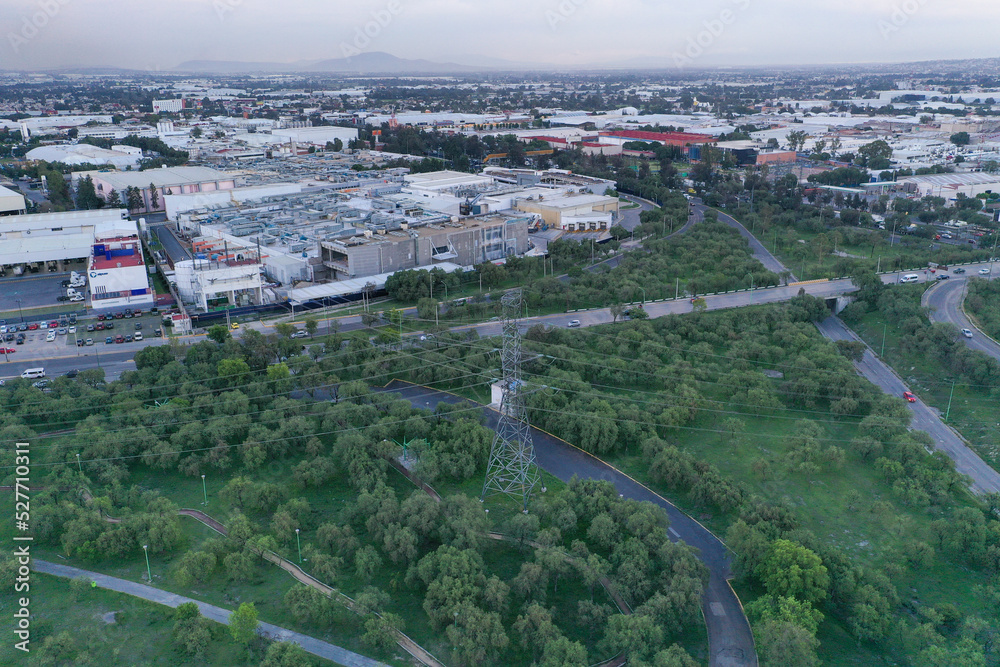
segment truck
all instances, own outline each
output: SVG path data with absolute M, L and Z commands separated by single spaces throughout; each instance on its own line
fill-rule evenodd
M 75 296 L 84 296 L 78 292 L 75 288 L 71 286 L 66 289 L 66 296 L 71 298 L 71 299 Z

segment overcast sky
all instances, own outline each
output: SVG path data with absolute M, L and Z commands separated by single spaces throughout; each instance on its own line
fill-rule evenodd
M 0 24 L 4 33 L 0 51 L 0 69 L 31 69 L 68 66 L 115 66 L 166 71 L 187 60 L 295 61 L 334 58 L 359 51 L 384 51 L 401 57 L 440 60 L 465 54 L 560 65 L 614 63 L 651 56 L 687 66 L 878 62 L 997 56 L 995 29 L 1000 22 L 1000 3 L 993 0 L 844 0 L 819 3 L 796 0 L 408 0 L 0 0 Z

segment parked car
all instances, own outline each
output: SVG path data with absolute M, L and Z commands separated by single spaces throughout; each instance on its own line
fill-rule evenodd
M 63 327 L 61 327 L 57 329 L 57 334 L 60 335 L 66 335 L 67 333 L 67 328 Z
M 113 338 L 109 336 L 105 338 L 105 344 L 112 344 L 115 342 Z
M 39 329 L 39 324 L 34 322 L 28 324 L 27 328 L 29 329 L 27 330 L 35 330 Z
M 128 343 L 133 342 L 133 338 L 132 334 L 125 334 L 124 339 L 126 343 Z
M 88 324 L 86 328 L 86 332 L 91 332 L 95 331 L 95 325 L 93 324 Z M 103 330 L 103 325 L 102 328 Z
M 962 328 L 961 331 L 962 335 L 967 338 L 972 338 L 973 334 L 971 330 L 967 328 Z
M 153 330 L 154 337 L 162 337 L 162 330 L 159 328 Z
M 84 340 L 82 339 L 77 339 L 76 344 L 77 347 L 81 347 L 84 346 Z
M 120 344 L 125 342 L 125 337 L 119 334 L 115 338 L 115 342 L 116 344 Z
M 56 332 L 54 330 L 50 330 L 46 336 L 46 340 L 47 342 L 51 342 L 55 340 L 56 336 Z
M 12 333 L 8 333 L 3 336 L 3 340 L 6 342 L 13 342 L 16 336 Z
M 100 321 L 104 321 L 106 319 L 106 315 L 104 314 L 99 314 L 97 319 Z
M 134 327 L 137 331 L 142 329 L 142 325 L 143 326 L 141 322 L 136 322 Z
M 68 333 L 71 334 L 75 334 L 77 331 L 76 325 L 72 325 L 68 327 Z
M 3 347 L 5 348 L 0 348 L 0 354 L 11 354 L 17 352 L 16 348 L 9 348 Z
M 58 302 L 66 302 L 70 300 L 70 297 L 66 295 L 60 295 L 56 298 Z
M 134 340 L 137 342 L 143 340 L 143 336 L 141 332 L 136 332 L 134 336 Z
M 903 398 L 912 403 L 916 402 L 917 399 L 913 393 L 909 391 L 904 391 L 903 394 Z
M 109 321 L 110 322 L 105 322 L 104 327 L 105 330 L 113 330 L 114 328 L 114 323 Z
M 85 342 L 85 345 L 88 346 L 93 346 L 94 344 L 94 339 L 92 338 L 87 338 Z

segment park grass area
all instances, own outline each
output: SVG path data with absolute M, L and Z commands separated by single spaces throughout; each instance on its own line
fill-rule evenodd
M 899 350 L 900 322 L 889 321 L 878 313 L 872 312 L 865 314 L 860 321 L 851 325 L 855 332 L 878 354 L 882 353 L 884 339 L 884 360 L 904 380 L 923 402 L 935 408 L 946 421 L 961 433 L 980 457 L 996 469 L 1000 470 L 1000 425 L 996 418 L 995 389 L 956 381 L 954 374 L 936 357 L 929 355 L 905 355 Z M 920 286 L 898 286 L 893 289 L 909 288 L 918 291 Z
M 178 664 L 179 655 L 171 646 L 171 635 L 174 624 L 173 609 L 124 594 L 97 588 L 89 588 L 77 594 L 71 593 L 70 580 L 35 572 L 31 576 L 30 607 L 32 616 L 30 652 L 25 654 L 12 648 L 13 640 L 3 642 L 0 646 L 0 664 L 33 666 L 53 664 L 42 649 L 44 638 L 66 632 L 70 633 L 80 652 L 73 657 L 73 662 L 59 662 L 55 664 L 94 664 L 130 666 L 160 665 L 168 667 Z M 233 642 L 226 627 L 212 622 L 212 639 L 200 664 L 219 665 L 247 665 L 241 648 Z M 330 661 L 314 658 L 321 665 L 333 665 Z M 12 626 L 11 621 L 5 621 L 4 626 Z

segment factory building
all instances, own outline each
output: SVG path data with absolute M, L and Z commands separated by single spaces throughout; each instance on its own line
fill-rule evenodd
M 69 270 L 68 263 L 85 263 L 92 254 L 94 241 L 99 236 L 136 233 L 136 223 L 126 219 L 127 212 L 120 209 L 102 209 L 98 210 L 4 216 L 0 218 L 0 274 L 20 275 L 26 271 L 39 271 L 47 264 L 51 270 L 60 271 Z
M 278 129 L 272 130 L 271 135 L 284 143 L 289 143 L 324 146 L 328 143 L 334 143 L 338 138 L 346 146 L 349 141 L 356 140 L 359 134 L 357 129 L 334 126 L 318 126 L 316 127 L 309 127 Z
M 392 272 L 445 262 L 466 266 L 470 266 L 487 261 L 499 261 L 510 255 L 520 255 L 528 251 L 528 226 L 531 216 L 516 217 L 495 215 L 412 228 L 405 224 L 384 230 L 367 230 L 365 235 L 342 240 L 330 240 L 319 243 L 323 266 L 335 273 L 335 279 L 342 280 Z
M 13 190 L 0 186 L 0 216 L 21 215 L 25 214 L 26 208 L 25 199 L 23 195 Z
M 619 210 L 619 201 L 616 197 L 588 194 L 571 194 L 566 196 L 540 197 L 518 200 L 515 205 L 517 210 L 538 215 L 548 227 L 570 231 L 606 231 L 612 227 Z
M 74 185 L 80 179 L 88 176 L 92 178 L 97 195 L 107 200 L 112 190 L 116 191 L 124 204 L 126 200 L 125 192 L 130 186 L 139 189 L 143 205 L 137 210 L 141 212 L 165 211 L 165 196 L 175 194 L 192 194 L 231 190 L 236 187 L 234 176 L 208 167 L 192 167 L 167 167 L 142 171 L 107 172 L 103 171 L 73 172 Z M 152 196 L 155 189 L 156 195 L 154 203 Z
M 259 305 L 263 303 L 263 282 L 261 278 L 259 260 L 245 248 L 224 253 L 199 253 L 195 259 L 178 261 L 175 265 L 172 280 L 181 299 L 186 303 L 195 305 L 205 311 L 232 306 Z

